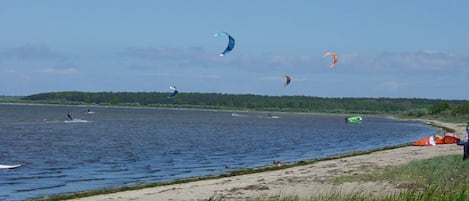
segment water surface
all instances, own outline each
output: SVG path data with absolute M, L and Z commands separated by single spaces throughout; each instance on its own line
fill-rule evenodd
M 219 174 L 235 170 L 270 165 L 272 161 L 293 162 L 326 157 L 353 151 L 366 150 L 407 143 L 437 132 L 435 128 L 430 127 L 418 122 L 399 121 L 378 117 L 365 116 L 362 124 L 345 124 L 344 116 L 328 115 L 281 113 L 274 113 L 275 118 L 269 118 L 268 113 L 154 109 L 96 107 L 21 105 L 12 105 L 0 104 L 0 164 L 23 164 L 19 168 L 11 170 L 0 170 L 0 200 L 21 200 L 47 195 L 153 182 L 169 181 L 180 178 Z M 66 115 L 71 110 L 75 121 L 68 121 Z M 87 114 L 88 109 L 93 110 L 94 114 Z

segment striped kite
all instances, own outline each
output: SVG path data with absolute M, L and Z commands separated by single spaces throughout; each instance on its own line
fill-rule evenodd
M 338 58 L 336 53 L 332 52 L 326 52 L 323 56 L 323 58 L 325 58 L 329 56 L 332 56 L 333 59 L 333 63 L 329 66 L 332 68 L 334 68 L 338 61 Z

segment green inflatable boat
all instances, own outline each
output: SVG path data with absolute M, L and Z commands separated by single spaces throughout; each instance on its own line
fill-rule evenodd
M 352 116 L 354 117 L 350 117 L 346 118 L 346 123 L 361 123 L 363 119 L 361 116 Z

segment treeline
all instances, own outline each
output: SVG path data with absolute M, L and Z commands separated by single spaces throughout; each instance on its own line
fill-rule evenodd
M 0 95 L 0 102 L 16 102 L 22 98 L 18 96 L 8 96 Z
M 430 115 L 440 115 L 442 114 L 456 116 L 461 115 L 465 115 L 469 114 L 469 101 L 467 101 L 462 104 L 458 105 L 455 105 L 448 102 L 441 102 L 436 104 L 431 107 L 430 107 L 428 111 Z
M 406 113 L 412 116 L 421 116 L 429 114 L 438 114 L 443 113 L 456 115 L 469 114 L 469 102 L 465 101 L 457 100 L 420 99 L 416 98 L 330 98 L 299 96 L 268 96 L 245 94 L 196 93 L 180 93 L 176 98 L 168 98 L 168 93 L 154 92 L 98 92 L 94 93 L 88 92 L 51 92 L 27 96 L 22 98 L 23 101 L 29 101 L 45 103 L 76 104 L 90 104 L 105 105 L 128 106 L 172 107 L 184 107 L 222 109 L 243 109 L 256 110 L 279 111 L 313 112 L 346 113 L 377 114 L 382 113 L 393 114 Z

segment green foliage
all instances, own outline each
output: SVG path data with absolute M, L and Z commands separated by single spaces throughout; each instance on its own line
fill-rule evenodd
M 339 201 L 343 200 L 358 201 L 399 201 L 403 200 L 410 201 L 418 201 L 422 200 L 435 201 L 465 201 L 469 200 L 469 165 L 466 161 L 463 161 L 461 155 L 451 155 L 416 161 L 400 166 L 392 166 L 382 169 L 377 169 L 373 172 L 359 175 L 343 176 L 334 178 L 334 183 L 353 182 L 364 182 L 368 181 L 379 182 L 391 182 L 398 188 L 403 190 L 397 193 L 372 195 L 359 192 L 348 194 L 337 192 L 333 192 L 329 194 L 319 195 L 306 199 L 300 199 L 296 196 L 288 197 L 262 198 L 248 199 L 259 201 L 274 201 L 278 200 L 287 201 L 296 201 L 300 200 L 311 201 Z
M 453 110 L 453 114 L 456 115 L 462 115 L 469 114 L 469 101 L 463 104 L 458 106 Z
M 440 102 L 442 103 L 438 103 L 431 107 L 429 109 L 430 114 L 434 115 L 435 114 L 439 114 L 445 111 L 447 111 L 451 110 L 451 105 L 447 102 Z
M 469 101 L 442 101 L 440 102 L 435 104 L 430 107 L 429 106 L 428 112 L 427 114 L 419 113 L 424 115 L 420 116 L 418 117 L 420 118 L 433 119 L 450 122 L 466 122 L 469 118 Z M 416 113 L 412 113 L 412 115 L 409 114 L 409 116 L 415 115 L 419 115 Z
M 441 100 L 422 99 L 384 98 L 329 98 L 298 96 L 266 96 L 246 94 L 193 93 L 181 93 L 175 98 L 166 98 L 170 93 L 152 92 L 98 92 L 94 93 L 80 92 L 53 92 L 49 93 L 44 93 L 23 97 L 21 101 L 29 101 L 45 103 L 78 104 L 88 104 L 109 105 L 132 106 L 173 107 L 207 108 L 214 109 L 243 109 L 273 111 L 310 112 L 345 113 L 376 114 L 396 114 L 407 113 L 414 116 L 421 116 L 426 114 L 427 108 L 431 107 L 435 107 L 435 111 L 440 108 Z M 443 108 L 448 108 L 448 104 L 462 105 L 463 101 L 446 101 Z
M 428 113 L 427 109 L 412 109 L 408 111 L 407 116 L 419 118 L 424 116 L 428 114 Z
M 376 169 L 369 173 L 354 175 L 337 177 L 333 179 L 333 183 L 354 182 L 391 182 L 397 188 L 401 189 L 400 192 L 387 194 L 383 192 L 373 195 L 360 192 L 353 192 L 350 194 L 335 191 L 328 194 L 318 195 L 305 199 L 301 199 L 297 196 L 283 197 L 281 196 L 269 198 L 253 198 L 247 200 L 260 201 L 297 201 L 301 200 L 310 201 L 340 201 L 344 200 L 357 201 L 402 201 L 400 200 L 415 201 L 425 200 L 434 201 L 465 201 L 469 200 L 469 163 L 463 161 L 461 155 L 453 155 L 415 161 L 399 166 L 391 166 L 380 169 Z
M 407 187 L 418 188 L 433 185 L 437 185 L 446 190 L 450 190 L 459 185 L 469 189 L 469 169 L 469 163 L 462 160 L 462 154 L 460 155 L 455 155 L 438 157 L 430 159 L 413 161 L 407 164 L 399 166 L 392 166 L 388 167 L 383 170 L 378 170 L 368 174 L 345 176 L 335 178 L 334 182 L 359 181 L 390 181 L 396 185 L 404 183 L 411 184 Z
M 0 96 L 0 102 L 14 102 L 19 100 L 23 97 L 15 96 Z
M 469 198 L 469 190 L 465 189 L 457 189 L 453 192 L 448 192 L 442 191 L 435 187 L 430 188 L 425 191 L 406 191 L 387 195 L 379 196 L 374 196 L 366 195 L 359 193 L 346 194 L 337 192 L 326 195 L 320 195 L 316 196 L 306 199 L 300 199 L 298 196 L 282 197 L 281 196 L 268 198 L 261 198 L 245 199 L 251 201 L 345 201 L 343 200 L 350 201 L 467 201 Z M 212 200 L 224 200 L 221 198 L 217 199 Z

